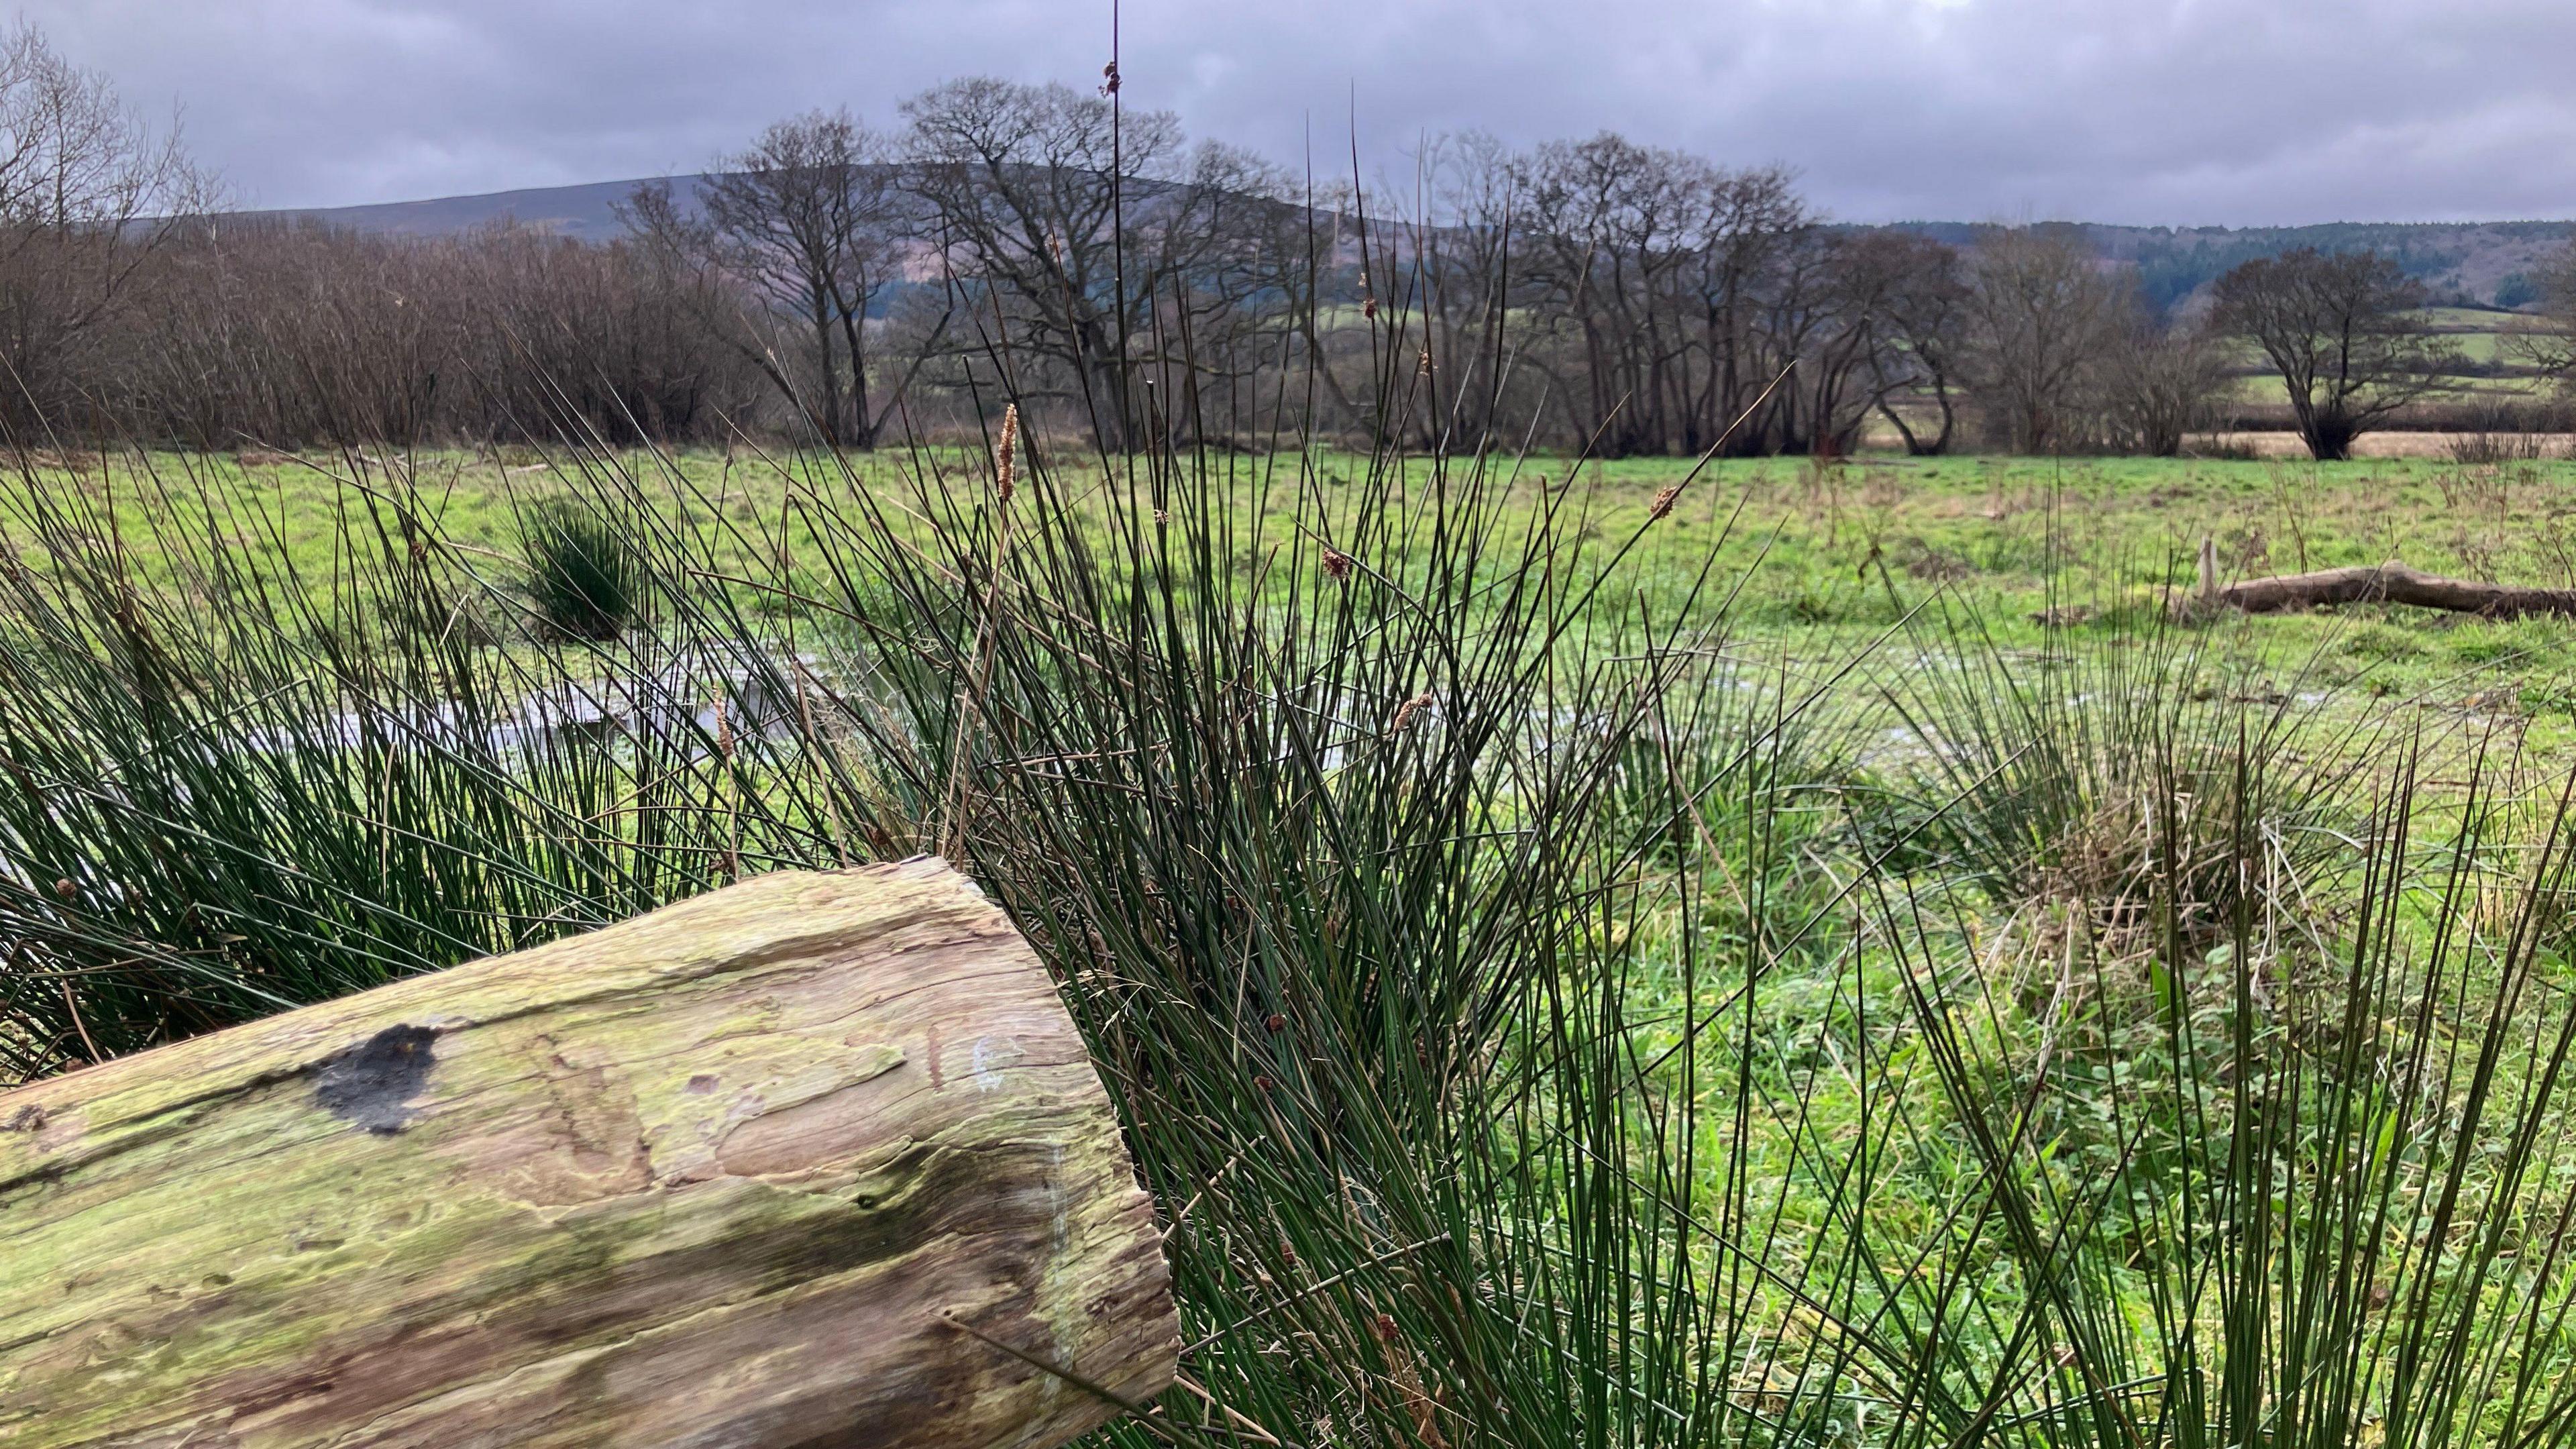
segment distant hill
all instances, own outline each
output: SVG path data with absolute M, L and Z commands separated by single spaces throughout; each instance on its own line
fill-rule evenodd
M 252 217 L 310 220 L 363 233 L 427 237 L 453 235 L 507 221 L 587 241 L 609 241 L 623 233 L 613 209 L 639 185 L 667 179 L 681 199 L 690 197 L 700 176 L 687 175 L 508 191 L 346 207 L 258 211 Z
M 2075 231 L 2107 258 L 2136 265 L 2143 291 L 2159 307 L 2186 302 L 2227 269 L 2245 260 L 2309 245 L 2321 250 L 2370 249 L 2388 255 L 2430 287 L 2439 300 L 2474 306 L 2520 306 L 2532 299 L 2529 279 L 2576 234 L 2576 223 L 2557 221 L 2473 223 L 2344 223 L 2282 228 L 2181 228 L 2042 223 Z M 368 233 L 411 236 L 452 235 L 507 220 L 584 240 L 609 241 L 621 232 L 612 207 L 645 181 L 668 180 L 682 199 L 692 196 L 699 175 L 682 175 L 357 206 L 253 213 L 257 215 L 315 220 Z M 1966 223 L 1906 222 L 1897 227 L 1965 245 L 1982 229 Z
M 2537 298 L 2532 278 L 2567 246 L 2576 224 L 2560 221 L 2468 223 L 2341 223 L 2279 228 L 2184 228 L 2119 226 L 2085 223 L 2041 223 L 2041 227 L 2074 232 L 2106 258 L 2135 265 L 2146 298 L 2162 308 L 2184 303 L 2226 271 L 2244 261 L 2306 247 L 2324 251 L 2370 250 L 2393 258 L 2404 271 L 2425 283 L 2437 301 L 2478 307 L 2520 307 Z M 1960 223 L 1908 222 L 1899 227 L 1959 245 L 1971 244 L 1980 228 Z

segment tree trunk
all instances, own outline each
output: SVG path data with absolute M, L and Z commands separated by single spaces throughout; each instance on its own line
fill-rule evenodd
M 818 300 L 813 318 L 818 362 L 818 384 L 821 396 L 818 411 L 818 421 L 828 447 L 838 450 L 846 441 L 837 364 L 835 358 L 829 314 Z
M 2232 607 L 2250 613 L 2280 612 L 2328 604 L 2387 602 L 2501 618 L 2540 614 L 2576 617 L 2576 590 L 2523 587 L 2459 580 L 2421 573 L 2396 560 L 2377 566 L 2360 566 L 2249 580 L 2212 590 L 2205 583 L 2196 604 Z
M 1908 456 L 1918 457 L 1927 456 L 1927 449 L 1898 411 L 1882 396 L 1878 404 L 1878 410 L 1898 431 Z
M 775 873 L 582 937 L 373 990 L 0 1093 L 0 1441 L 15 1446 L 440 1446 L 703 1446 L 1052 1447 L 1158 1392 L 1174 1377 L 1177 1327 L 1157 1231 L 1084 1048 L 1044 969 L 998 911 L 942 863 L 927 859 L 836 874 Z
M 2315 461 L 2345 461 L 2350 459 L 2352 446 L 2362 430 L 2338 405 L 2317 410 L 2302 423 L 2302 436 Z
M 864 344 L 866 297 L 864 292 L 857 308 L 840 308 L 840 322 L 844 346 L 849 360 L 850 446 L 863 451 L 873 450 L 876 445 L 875 415 L 870 405 Z
M 1108 454 L 1125 454 L 1142 421 L 1131 416 L 1125 357 L 1118 350 L 1106 320 L 1094 314 L 1080 318 L 1073 326 L 1078 348 L 1077 361 L 1085 371 L 1088 393 L 1086 400 L 1100 448 Z

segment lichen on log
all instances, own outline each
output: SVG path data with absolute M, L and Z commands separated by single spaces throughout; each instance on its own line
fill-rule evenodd
M 245 1025 L 0 1094 L 0 1445 L 285 1449 L 289 1446 L 777 1446 L 1054 1446 L 1161 1391 L 1174 1372 L 1178 1330 L 1156 1228 L 1081 1040 L 1041 965 L 999 912 L 939 861 L 840 872 L 771 874 L 596 932 Z

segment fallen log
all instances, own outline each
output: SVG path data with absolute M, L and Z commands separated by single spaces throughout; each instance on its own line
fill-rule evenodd
M 1177 1326 L 1158 1234 L 1081 1041 L 1041 964 L 998 911 L 942 863 L 926 860 L 841 873 L 769 875 L 591 934 L 274 1017 L 0 1094 L 0 1446 L 564 1446 L 1052 1447 L 1164 1389 L 1176 1370 Z
M 2545 615 L 2576 617 L 2576 590 L 2533 588 L 2453 579 L 2421 572 L 2394 560 L 2377 566 L 2359 566 L 2253 579 L 2201 591 L 2186 603 L 2189 608 L 2230 607 L 2249 613 L 2283 612 L 2324 605 L 2385 602 L 2499 618 Z

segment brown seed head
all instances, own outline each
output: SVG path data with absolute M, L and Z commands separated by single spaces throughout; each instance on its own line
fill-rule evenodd
M 1015 481 L 1015 452 L 1019 429 L 1019 416 L 1015 403 L 1006 407 L 996 448 L 997 495 L 1005 503 L 1012 497 Z
M 1287 1024 L 1284 1014 L 1273 1013 L 1266 1017 L 1264 1025 L 1268 1032 L 1275 1035 L 1284 1031 Z
M 1681 485 L 1677 483 L 1668 485 L 1657 493 L 1650 506 L 1650 521 L 1659 521 L 1671 512 L 1681 492 Z
M 1322 551 L 1322 567 L 1327 577 L 1337 582 L 1347 580 L 1353 571 L 1353 560 L 1346 554 L 1327 546 Z
M 1434 701 L 1433 695 L 1426 690 L 1400 705 L 1390 725 L 1390 732 L 1400 732 L 1408 726 L 1416 714 L 1430 706 Z
M 77 896 L 78 888 L 72 880 L 66 877 L 57 879 L 53 886 L 57 897 L 68 902 Z

